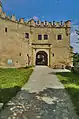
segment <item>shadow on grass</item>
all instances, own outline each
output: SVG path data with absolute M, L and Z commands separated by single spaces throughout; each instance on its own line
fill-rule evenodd
M 60 80 L 62 84 L 63 83 L 72 101 L 78 115 L 79 115 L 79 75 L 73 72 L 59 72 L 58 74 L 57 72 L 57 76 Z
M 75 88 L 71 88 L 70 87 L 66 88 L 66 89 L 70 97 L 70 99 L 71 99 L 74 106 L 77 114 L 79 115 L 79 89 Z
M 12 97 L 15 97 L 17 93 L 17 92 L 21 90 L 21 87 L 16 86 L 11 88 L 7 88 L 1 89 L 0 87 L 0 103 L 4 103 L 4 106 L 10 99 L 11 101 Z
M 17 69 L 23 69 L 34 68 L 36 66 L 28 66 L 24 67 L 20 67 Z
M 56 74 L 61 76 L 63 79 L 60 79 L 63 84 L 69 83 L 67 84 L 73 83 L 77 85 L 79 85 L 79 75 L 74 72 L 57 72 Z

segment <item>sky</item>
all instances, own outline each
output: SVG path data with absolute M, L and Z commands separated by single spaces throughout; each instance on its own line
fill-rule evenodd
M 3 4 L 4 11 L 6 11 L 8 15 L 16 14 L 14 15 L 18 17 L 17 18 L 23 17 L 27 19 L 30 17 L 36 16 L 40 18 L 38 19 L 44 19 L 48 21 L 56 20 L 57 21 L 66 20 L 70 19 L 71 20 L 75 20 L 79 19 L 78 10 L 79 12 L 79 0 L 2 0 Z
M 16 16 L 17 19 L 22 18 L 26 19 L 25 20 L 25 21 L 31 18 L 33 18 L 37 20 L 40 19 L 41 21 L 48 20 L 46 21 L 51 21 L 55 20 L 56 21 L 60 21 L 71 20 L 71 42 L 77 42 L 75 41 L 76 37 L 75 29 L 79 29 L 79 0 L 2 0 L 3 6 L 3 11 L 5 11 L 7 15 L 11 16 L 12 14 Z M 78 48 L 77 49 L 75 52 L 79 52 L 79 43 L 77 43 L 77 46 L 73 45 Z

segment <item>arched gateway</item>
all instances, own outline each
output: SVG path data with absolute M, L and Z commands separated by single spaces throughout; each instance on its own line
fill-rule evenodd
M 40 51 L 36 53 L 36 65 L 47 65 L 48 63 L 48 56 L 46 52 L 44 51 Z

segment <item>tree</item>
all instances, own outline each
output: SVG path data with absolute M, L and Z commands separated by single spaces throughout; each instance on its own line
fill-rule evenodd
M 73 64 L 74 66 L 79 65 L 79 53 L 74 53 L 73 60 Z

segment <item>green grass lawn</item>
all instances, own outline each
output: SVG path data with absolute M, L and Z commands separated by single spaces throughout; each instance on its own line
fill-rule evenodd
M 73 103 L 76 111 L 79 116 L 79 74 L 77 74 L 73 72 L 60 72 L 62 73 L 57 73 L 57 76 L 64 85 L 67 91 L 68 92 Z
M 28 81 L 29 77 L 31 74 L 33 70 L 33 68 L 29 68 L 23 69 L 25 68 L 20 69 L 22 68 L 18 69 L 13 68 L 1 69 L 0 67 L 0 104 L 1 102 L 5 104 L 11 99 L 11 98 L 15 96 L 18 91 L 20 91 L 21 87 Z

